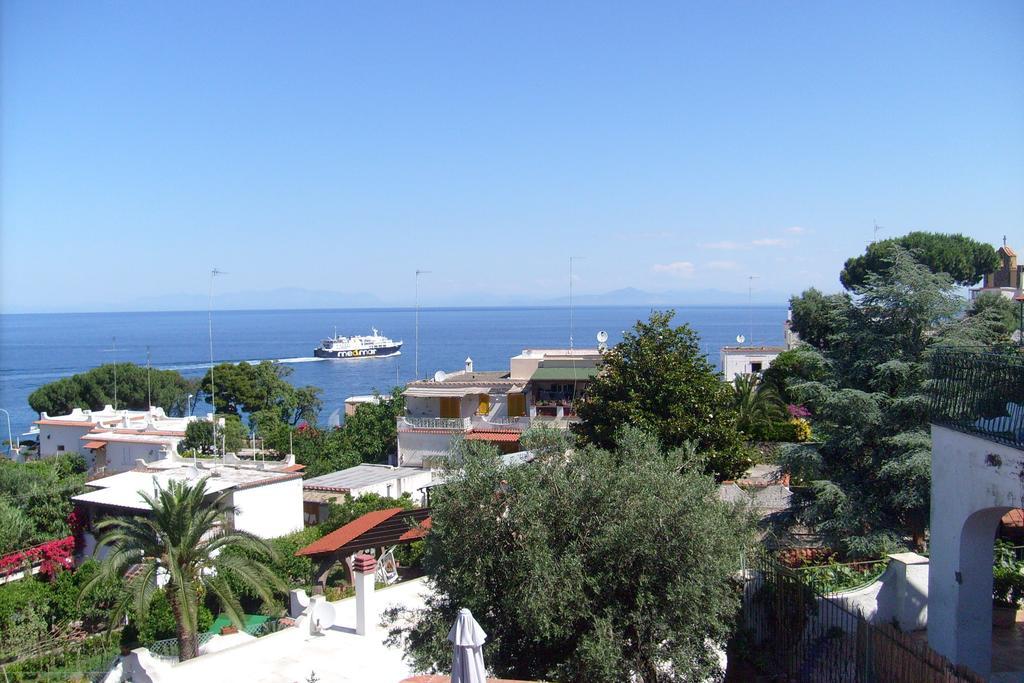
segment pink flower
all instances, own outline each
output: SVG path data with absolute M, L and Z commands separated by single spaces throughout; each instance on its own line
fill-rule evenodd
M 788 412 L 792 418 L 809 418 L 811 415 L 810 411 L 802 405 L 790 404 L 786 407 Z

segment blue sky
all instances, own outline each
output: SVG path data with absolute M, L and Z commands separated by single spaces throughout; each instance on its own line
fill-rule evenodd
M 864 248 L 876 219 L 887 237 L 914 229 L 959 231 L 997 244 L 1004 234 L 1024 249 L 1024 6 L 1022 2 L 706 3 L 86 3 L 7 0 L 2 6 L 0 204 L 3 310 L 81 308 L 167 293 L 203 293 L 212 265 L 231 272 L 226 291 L 295 287 L 344 291 L 373 290 L 391 302 L 412 302 L 412 272 L 418 267 L 434 270 L 422 288 L 425 304 L 461 297 L 564 295 L 568 255 L 578 255 L 576 290 L 595 293 L 629 285 L 650 290 L 714 288 L 746 292 L 746 274 L 759 274 L 758 288 L 789 293 L 812 285 L 835 290 L 841 262 Z

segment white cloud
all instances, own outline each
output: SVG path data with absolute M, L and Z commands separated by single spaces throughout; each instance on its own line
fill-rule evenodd
M 785 232 L 792 234 L 803 234 L 808 232 L 806 228 L 799 226 L 794 226 L 786 228 Z
M 782 246 L 786 243 L 783 239 L 775 238 L 764 238 L 760 239 L 756 239 L 751 242 L 751 245 L 756 247 L 777 246 Z
M 707 263 L 706 266 L 709 270 L 734 270 L 739 268 L 739 264 L 735 261 L 729 260 L 714 260 Z
M 688 278 L 693 276 L 695 271 L 695 267 L 693 263 L 686 261 L 677 261 L 666 264 L 656 264 L 651 267 L 653 271 L 659 273 L 665 273 L 682 278 Z
M 732 241 L 720 241 L 718 242 L 707 243 L 701 246 L 708 249 L 717 249 L 728 250 L 749 248 L 748 245 Z

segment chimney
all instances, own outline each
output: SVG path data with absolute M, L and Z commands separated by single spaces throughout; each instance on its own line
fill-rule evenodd
M 473 372 L 473 361 L 471 357 L 467 357 L 465 361 L 465 370 L 468 374 Z
M 352 567 L 356 593 L 356 633 L 361 636 L 366 635 L 374 629 L 377 617 L 374 605 L 374 598 L 376 567 L 376 560 L 368 554 L 360 553 L 354 557 Z

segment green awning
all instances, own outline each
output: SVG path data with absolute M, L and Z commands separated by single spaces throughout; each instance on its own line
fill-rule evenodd
M 581 367 L 577 368 L 567 367 L 540 367 L 535 371 L 531 377 L 531 381 L 568 381 L 591 380 L 597 375 L 599 368 L 595 367 Z

